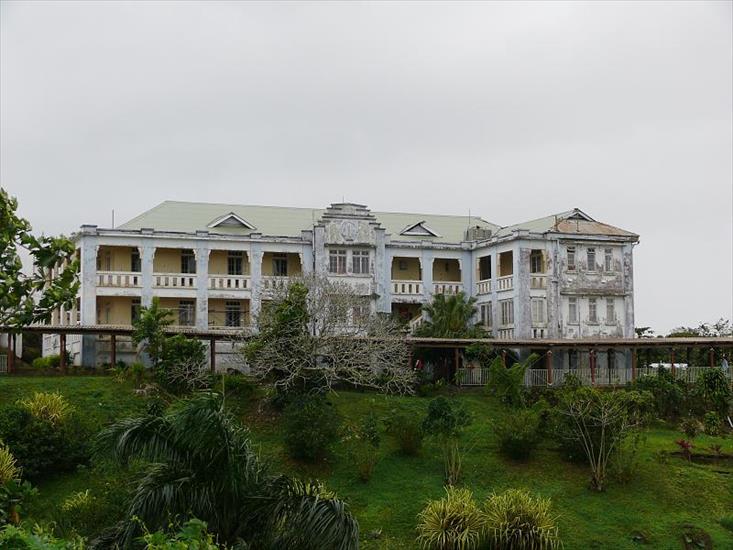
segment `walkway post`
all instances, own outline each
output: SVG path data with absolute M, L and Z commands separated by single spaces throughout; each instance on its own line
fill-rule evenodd
M 59 364 L 61 372 L 66 373 L 66 366 L 67 368 L 66 359 L 66 334 L 63 332 L 59 334 L 59 348 L 60 360 Z
M 632 381 L 633 383 L 636 379 L 637 361 L 637 351 L 633 349 L 632 348 L 631 355 L 631 374 Z
M 15 347 L 16 349 L 15 340 L 15 334 L 11 333 L 8 333 L 8 352 L 7 367 L 8 373 L 14 373 L 15 369 Z
M 714 367 L 715 359 L 715 353 L 714 348 L 711 347 L 709 350 L 709 365 L 712 369 Z
M 595 387 L 596 381 L 596 353 L 594 349 L 591 349 L 589 353 L 589 360 L 591 372 L 591 384 Z
M 675 377 L 676 372 L 675 361 L 675 353 L 674 348 L 670 348 L 670 349 L 671 371 L 673 379 L 677 377 Z
M 502 350 L 501 353 L 502 364 L 503 368 L 506 368 L 507 364 L 506 363 L 506 354 L 507 356 L 506 350 Z
M 216 358 L 215 360 L 216 352 L 216 342 L 215 338 L 210 338 L 210 368 L 212 373 L 216 373 Z
M 553 385 L 553 375 L 552 356 L 553 354 L 551 349 L 549 349 L 546 354 L 547 381 L 548 385 Z
M 111 350 L 110 359 L 111 363 L 111 367 L 114 368 L 115 367 L 117 362 L 116 357 L 116 334 L 112 333 L 110 337 Z

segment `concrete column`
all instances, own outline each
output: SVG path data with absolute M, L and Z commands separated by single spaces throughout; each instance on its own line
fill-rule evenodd
M 263 256 L 262 243 L 258 242 L 252 242 L 249 255 L 251 263 L 250 262 L 252 297 L 250 307 L 250 314 L 253 322 L 257 322 L 256 321 L 261 309 L 262 293 L 262 262 Z
M 201 241 L 194 250 L 196 261 L 197 291 L 196 302 L 196 328 L 203 330 L 208 329 L 208 272 L 209 256 L 210 250 L 206 241 Z
M 81 325 L 96 325 L 96 283 L 97 273 L 96 264 L 99 245 L 95 225 L 82 225 L 81 230 L 81 255 L 80 278 Z M 89 367 L 96 367 L 96 347 L 97 339 L 96 335 L 83 335 L 81 349 L 81 365 Z
M 421 256 L 420 261 L 421 265 L 423 292 L 424 298 L 426 303 L 430 303 L 432 300 L 433 286 L 433 280 L 432 276 L 433 270 L 434 253 L 432 249 L 423 249 L 421 252 Z
M 141 259 L 141 281 L 142 285 L 141 296 L 141 305 L 145 307 L 150 307 L 153 295 L 153 277 L 154 267 L 155 247 L 151 241 L 144 240 L 142 246 L 138 248 Z
M 313 234 L 313 247 L 314 265 L 315 273 L 318 275 L 325 275 L 328 271 L 328 258 L 325 243 L 325 226 L 319 225 L 314 227 Z
M 495 248 L 491 252 L 491 287 L 492 317 L 492 334 L 494 337 L 498 337 L 498 328 L 500 320 L 500 314 L 498 302 L 497 280 L 499 275 L 498 268 L 498 255 Z
M 548 336 L 551 338 L 560 338 L 560 321 L 564 314 L 560 309 L 562 304 L 559 293 L 560 269 L 560 261 L 559 240 L 555 240 L 548 244 L 546 251 L 547 256 L 546 261 L 547 291 L 547 316 Z
M 633 293 L 634 289 L 633 280 L 633 244 L 630 243 L 623 246 L 622 273 L 624 292 L 624 332 L 623 336 L 627 338 L 631 338 L 635 336 L 634 327 L 635 329 L 634 310 L 634 297 Z
M 391 255 L 388 254 L 386 248 L 386 236 L 384 228 L 375 228 L 375 235 L 376 238 L 374 263 L 372 276 L 375 284 L 375 290 L 377 295 L 376 302 L 376 308 L 377 312 L 387 313 L 391 312 Z
M 301 238 L 305 241 L 300 255 L 301 261 L 301 267 L 303 275 L 307 275 L 313 272 L 314 266 L 313 241 L 314 235 L 312 230 L 306 230 L 301 232 Z
M 515 338 L 529 338 L 531 334 L 531 314 L 529 260 L 531 249 L 527 248 L 521 248 L 518 243 L 514 248 L 513 254 L 514 270 L 514 334 Z

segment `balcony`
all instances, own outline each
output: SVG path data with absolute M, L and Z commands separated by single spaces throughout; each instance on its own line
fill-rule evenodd
M 211 290 L 223 290 L 227 291 L 236 290 L 250 290 L 250 281 L 248 276 L 242 275 L 225 275 L 213 274 L 208 276 L 209 282 L 208 288 Z
M 513 290 L 513 275 L 508 275 L 497 278 L 497 291 L 508 291 Z
M 392 280 L 392 294 L 400 296 L 422 296 L 423 292 L 423 285 L 422 281 L 412 280 Z
M 197 287 L 197 278 L 196 274 L 172 273 L 153 273 L 153 288 L 194 289 Z
M 289 282 L 289 278 L 285 276 L 262 276 L 261 281 L 261 288 L 266 291 L 271 291 L 282 290 L 288 287 Z
M 476 293 L 479 295 L 483 295 L 491 293 L 492 283 L 491 278 L 486 280 L 481 280 L 476 283 Z
M 442 294 L 453 295 L 458 293 L 462 291 L 463 287 L 462 283 L 454 282 L 437 282 L 433 284 L 433 294 Z
M 141 273 L 137 272 L 111 271 L 101 271 L 97 273 L 97 287 L 124 288 L 140 288 L 142 285 L 142 277 Z

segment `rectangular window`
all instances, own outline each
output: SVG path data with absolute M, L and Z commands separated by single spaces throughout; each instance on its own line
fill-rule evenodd
M 544 273 L 543 262 L 543 254 L 541 250 L 532 250 L 530 254 L 530 272 L 538 274 L 540 273 Z
M 193 250 L 189 249 L 182 249 L 181 252 L 181 273 L 190 274 L 196 274 L 196 263 L 195 256 Z
M 278 254 L 273 256 L 272 265 L 272 271 L 274 276 L 283 277 L 288 276 L 288 263 L 286 254 Z
M 612 298 L 606 298 L 606 324 L 611 325 L 616 324 L 615 305 L 615 300 Z
M 241 303 L 238 301 L 227 301 L 225 304 L 225 326 L 230 327 L 237 327 L 241 326 L 242 315 L 241 308 Z
M 141 272 L 141 259 L 140 254 L 138 249 L 133 249 L 131 252 L 131 267 L 130 271 L 137 273 Z
M 481 324 L 486 327 L 492 327 L 493 323 L 493 319 L 492 302 L 487 302 L 489 303 L 481 304 L 480 306 Z
M 140 316 L 141 300 L 138 298 L 133 298 L 131 302 L 131 320 L 132 324 L 138 321 Z
M 329 250 L 329 272 L 333 274 L 346 274 L 346 250 Z
M 587 265 L 588 263 L 587 270 L 590 271 L 596 271 L 596 257 L 595 248 L 587 248 Z
M 184 326 L 193 326 L 195 322 L 195 300 L 179 300 L 179 325 Z
M 370 251 L 366 251 L 354 250 L 352 254 L 352 273 L 357 274 L 369 274 L 370 255 Z
M 532 324 L 542 324 L 546 322 L 545 315 L 545 299 L 531 299 L 531 306 Z
M 604 251 L 604 267 L 606 272 L 613 272 L 613 262 L 612 249 L 606 248 Z
M 513 325 L 514 321 L 513 300 L 500 300 L 501 316 L 501 324 L 504 326 Z
M 491 256 L 484 256 L 479 258 L 479 280 L 487 280 L 491 279 Z
M 577 298 L 572 297 L 568 299 L 568 304 L 569 308 L 568 313 L 568 324 L 578 324 L 578 315 Z
M 589 304 L 588 323 L 597 323 L 597 298 L 589 298 Z
M 227 271 L 228 275 L 243 275 L 243 251 L 229 251 L 227 258 Z
M 573 272 L 576 268 L 576 248 L 573 246 L 567 246 L 567 269 Z

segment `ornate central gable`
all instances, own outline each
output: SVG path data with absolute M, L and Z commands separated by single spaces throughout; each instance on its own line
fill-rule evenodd
M 375 230 L 381 227 L 379 222 L 366 206 L 352 203 L 333 203 L 326 209 L 319 222 L 325 229 L 325 244 L 358 244 L 374 246 L 376 242 Z

